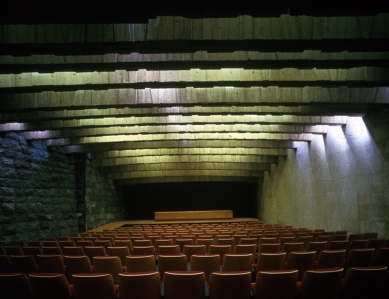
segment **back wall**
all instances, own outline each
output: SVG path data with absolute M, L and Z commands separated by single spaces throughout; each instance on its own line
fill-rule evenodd
M 256 199 L 257 183 L 235 182 L 197 182 L 195 183 L 174 183 L 152 184 L 141 184 L 128 187 L 123 190 L 127 219 L 135 220 L 144 219 L 154 219 L 154 211 L 177 211 L 200 210 L 233 210 L 234 217 L 248 217 L 257 218 L 257 203 Z

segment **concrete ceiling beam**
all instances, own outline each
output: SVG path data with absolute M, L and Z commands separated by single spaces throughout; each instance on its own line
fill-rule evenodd
M 136 178 L 150 177 L 173 176 L 184 176 L 182 177 L 191 176 L 230 176 L 234 177 L 238 176 L 249 177 L 257 177 L 261 175 L 263 171 L 239 170 L 213 170 L 207 169 L 201 170 L 165 170 L 147 171 L 129 172 L 115 173 L 110 175 L 113 180 L 127 179 Z
M 178 148 L 187 149 L 200 148 L 198 149 L 231 148 L 241 148 L 266 149 L 295 149 L 293 141 L 269 140 L 184 140 L 182 141 L 150 141 L 128 142 L 95 143 L 71 145 L 66 145 L 63 147 L 65 152 L 69 154 L 76 153 L 94 153 L 117 150 L 132 150 L 155 149 L 174 149 Z
M 178 141 L 201 140 L 272 140 L 276 141 L 280 140 L 289 141 L 304 141 L 308 142 L 312 140 L 312 134 L 304 133 L 297 134 L 279 133 L 240 133 L 233 132 L 229 133 L 185 133 L 151 134 L 125 135 L 102 136 L 92 137 L 67 138 L 51 139 L 45 140 L 46 146 L 59 146 L 80 144 L 122 142 L 129 141 L 133 142 L 142 141 Z M 44 133 L 43 131 L 40 139 L 44 139 Z M 26 139 L 29 140 L 28 136 L 25 135 Z
M 389 104 L 389 87 L 356 88 L 342 87 L 311 87 L 289 88 L 268 87 L 234 88 L 223 87 L 207 88 L 195 88 L 189 87 L 180 89 L 173 88 L 165 89 L 117 89 L 102 91 L 50 92 L 0 95 L 0 100 L 4 111 L 35 109 L 62 108 L 61 109 L 122 107 L 125 105 L 129 107 L 139 106 L 172 105 L 214 105 L 218 104 L 229 105 L 261 105 L 265 106 L 272 105 L 325 105 L 340 104 L 351 106 L 368 104 L 370 105 Z
M 121 173 L 128 172 L 160 171 L 173 170 L 232 170 L 255 171 L 271 171 L 271 163 L 257 163 L 226 161 L 224 162 L 204 162 L 174 163 L 157 163 L 135 164 L 120 165 L 116 166 L 106 167 L 103 168 L 104 173 L 113 175 L 117 175 Z
M 124 186 L 138 184 L 162 183 L 181 182 L 226 182 L 236 181 L 254 183 L 258 182 L 258 180 L 264 176 L 261 172 L 258 177 L 228 176 L 211 176 L 207 175 L 201 176 L 168 176 L 156 177 L 136 178 L 119 180 L 115 180 L 115 183 L 120 186 Z
M 24 131 L 24 126 L 31 126 L 32 130 L 38 130 L 43 122 L 52 121 L 80 120 L 84 119 L 113 118 L 144 117 L 188 116 L 193 115 L 198 115 L 203 116 L 208 115 L 248 115 L 261 116 L 265 115 L 270 116 L 290 115 L 301 116 L 320 116 L 351 115 L 362 116 L 375 110 L 374 105 L 342 106 L 334 104 L 326 106 L 310 106 L 306 105 L 290 106 L 258 106 L 254 104 L 250 106 L 236 106 L 232 105 L 220 106 L 182 106 L 158 107 L 130 108 L 126 107 L 122 108 L 90 109 L 62 110 L 50 110 L 30 109 L 36 111 L 27 111 L 4 113 L 0 114 L 0 123 L 15 123 L 14 127 Z M 16 126 L 16 122 L 19 123 L 19 127 Z
M 277 149 L 257 148 L 247 148 L 241 147 L 239 148 L 172 148 L 150 149 L 122 150 L 118 150 L 98 152 L 91 154 L 92 159 L 98 160 L 125 157 L 136 157 L 159 156 L 178 156 L 201 155 L 238 155 L 265 156 L 269 157 L 276 156 L 287 156 L 287 150 L 278 148 Z
M 104 167 L 111 167 L 105 171 L 112 172 L 119 172 L 124 169 L 117 166 L 121 165 L 159 164 L 170 164 L 169 167 L 176 163 L 226 163 L 271 164 L 275 164 L 279 161 L 277 156 L 266 156 L 244 155 L 230 155 L 226 154 L 224 155 L 220 154 L 218 155 L 192 155 L 170 156 L 165 155 L 159 156 L 128 157 L 101 159 L 96 160 L 98 165 Z

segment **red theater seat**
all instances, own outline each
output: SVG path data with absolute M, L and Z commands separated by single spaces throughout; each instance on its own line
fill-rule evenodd
M 71 290 L 65 275 L 61 273 L 30 273 L 29 278 L 31 283 L 32 289 L 33 294 L 35 299 L 70 299 L 72 295 Z
M 251 288 L 254 293 L 256 299 L 295 299 L 297 277 L 298 275 L 297 270 L 281 270 L 279 271 L 261 271 L 257 273 L 256 279 L 255 283 L 251 283 Z
M 160 276 L 159 272 L 151 271 L 153 272 L 130 272 L 119 274 L 120 299 L 133 299 L 137 298 L 148 299 L 161 299 L 161 289 Z

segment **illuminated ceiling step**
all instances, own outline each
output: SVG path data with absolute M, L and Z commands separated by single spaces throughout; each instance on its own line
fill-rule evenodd
M 179 115 L 179 116 L 200 115 L 255 115 L 253 116 L 265 115 L 268 117 L 272 115 L 321 116 L 343 115 L 354 114 L 366 114 L 375 107 L 359 106 L 350 107 L 346 108 L 334 106 L 310 106 L 306 105 L 292 106 L 258 106 L 254 104 L 250 106 L 188 106 L 157 107 L 131 108 L 127 107 L 121 108 L 94 109 L 60 110 L 47 110 L 26 111 L 19 113 L 0 113 L 0 121 L 6 123 L 19 122 L 21 127 L 16 129 L 20 130 L 32 128 L 35 131 L 38 125 L 33 122 L 39 120 L 39 123 L 56 120 L 63 120 L 90 119 L 115 117 L 115 118 L 136 116 L 140 117 L 155 117 Z M 23 124 L 22 121 L 29 121 L 32 122 Z
M 171 134 L 175 133 L 180 134 L 195 134 L 218 133 L 222 134 L 229 133 L 239 134 L 258 133 L 274 133 L 299 134 L 303 133 L 318 134 L 326 134 L 328 129 L 326 125 L 309 126 L 289 125 L 261 125 L 257 124 L 253 125 L 240 124 L 236 125 L 222 125 L 172 125 L 164 126 L 160 125 L 150 126 L 119 127 L 99 128 L 90 128 L 68 129 L 57 131 L 45 130 L 47 131 L 32 131 L 24 132 L 24 137 L 28 140 L 39 139 L 39 140 L 60 138 L 91 137 L 122 135 L 133 135 L 137 136 L 141 134 L 145 135 L 149 134 L 151 138 L 155 139 L 154 134 Z
M 190 115 L 186 116 L 180 115 L 154 116 L 107 117 L 105 118 L 96 118 L 84 119 L 44 121 L 32 123 L 10 123 L 0 124 L 0 131 L 19 131 L 59 129 L 99 128 L 120 126 L 132 128 L 137 131 L 145 130 L 145 132 L 159 130 L 158 128 L 152 128 L 152 126 L 159 126 L 163 125 L 170 130 L 174 131 L 179 130 L 199 130 L 199 125 L 208 126 L 209 130 L 213 130 L 211 126 L 225 125 L 226 130 L 230 125 L 234 130 L 243 129 L 249 130 L 253 125 L 271 130 L 271 126 L 280 125 L 342 125 L 347 123 L 347 116 L 310 116 L 288 115 L 217 115 L 213 114 L 211 115 Z M 203 130 L 208 130 L 205 126 Z M 164 130 L 160 129 L 161 133 Z
M 385 87 L 361 88 L 337 87 L 332 88 L 324 87 L 311 87 L 289 88 L 267 87 L 238 88 L 216 87 L 211 88 L 153 89 L 122 89 L 102 91 L 50 92 L 19 94 L 8 94 L 0 95 L 3 111 L 38 108 L 60 108 L 64 109 L 87 108 L 95 107 L 100 108 L 114 107 L 126 105 L 187 105 L 213 105 L 217 104 L 230 105 L 245 105 L 254 104 L 266 106 L 270 104 L 282 105 L 323 104 L 344 104 L 348 105 L 361 104 L 389 104 L 389 88 Z
M 280 156 L 286 156 L 288 152 L 284 149 L 276 149 L 254 148 L 247 148 L 241 147 L 239 148 L 172 148 L 150 149 L 122 150 L 118 150 L 101 152 L 93 153 L 91 156 L 94 160 L 105 159 L 125 157 L 134 157 L 157 156 L 170 156 L 193 155 L 237 155 Z
M 246 177 L 236 176 L 237 177 L 230 176 L 211 176 L 207 175 L 201 176 L 169 176 L 155 177 L 137 178 L 118 180 L 115 181 L 115 184 L 123 186 L 135 184 L 161 183 L 178 182 L 223 182 L 227 181 L 231 182 L 231 181 L 258 182 L 259 178 L 263 178 L 263 174 L 259 174 L 258 177 Z
M 168 62 L 164 61 L 160 62 L 140 62 L 96 63 L 40 64 L 24 64 L 20 63 L 12 64 L 7 62 L 4 64 L 0 63 L 0 74 L 5 74 L 12 73 L 16 74 L 25 73 L 43 73 L 66 72 L 101 72 L 121 70 L 132 71 L 136 71 L 141 69 L 152 70 L 176 70 L 199 69 L 205 70 L 210 69 L 237 68 L 250 69 L 282 69 L 286 68 L 305 69 L 349 69 L 359 67 L 389 67 L 389 60 L 383 58 L 381 59 L 370 59 L 366 60 L 360 59 L 350 59 L 342 60 L 338 59 L 328 60 L 300 60 L 296 59 L 288 60 L 237 60 L 207 61 L 176 61 Z M 373 51 L 368 53 L 374 54 Z
M 388 14 L 379 13 L 375 16 L 343 16 L 325 17 L 303 16 L 292 16 L 288 14 L 282 14 L 279 18 L 253 17 L 245 15 L 229 18 L 202 18 L 190 19 L 179 16 L 160 16 L 149 19 L 148 24 L 53 24 L 15 25 L 1 26 L 3 33 L 2 43 L 24 43 L 28 41 L 32 43 L 77 43 L 145 41 L 147 36 L 147 41 L 188 40 L 202 40 L 206 41 L 219 40 L 251 40 L 258 39 L 271 40 L 275 39 L 286 40 L 292 40 L 299 39 L 303 40 L 377 38 L 388 38 L 387 23 Z
M 135 178 L 150 177 L 173 176 L 200 176 L 204 175 L 209 176 L 233 176 L 254 177 L 258 177 L 263 171 L 237 170 L 213 170 L 205 169 L 203 170 L 172 170 L 150 171 L 126 172 L 119 173 L 115 173 L 111 174 L 112 179 L 116 180 L 125 179 Z
M 198 133 L 184 133 L 180 134 L 172 133 L 170 134 L 154 134 L 124 135 L 104 136 L 90 137 L 70 138 L 50 139 L 46 140 L 46 145 L 51 146 L 57 146 L 77 144 L 100 143 L 110 142 L 141 141 L 168 141 L 179 140 L 183 141 L 196 140 L 260 140 L 269 140 L 302 141 L 311 141 L 313 135 L 304 133 L 300 134 L 295 134 L 281 133 L 277 134 L 269 133 Z
M 9 26 L 2 26 L 3 34 L 3 43 L 21 43 L 27 41 L 32 43 L 111 42 L 141 41 L 174 40 L 205 40 L 239 39 L 243 40 L 252 39 L 306 39 L 310 40 L 323 39 L 382 38 L 387 37 L 387 13 L 381 13 L 379 8 L 370 16 L 310 16 L 306 13 L 299 12 L 292 16 L 288 12 L 291 8 L 290 4 L 284 6 L 283 13 L 279 11 L 272 17 L 253 17 L 247 14 L 260 11 L 264 8 L 249 6 L 243 11 L 235 10 L 231 16 L 232 6 L 227 17 L 210 17 L 202 18 L 198 15 L 193 19 L 180 16 L 176 16 L 178 5 L 171 5 L 175 9 L 170 11 L 171 16 L 159 16 L 158 12 L 166 13 L 167 6 L 163 4 L 162 11 L 152 10 L 155 18 L 149 18 L 147 24 L 120 22 L 120 24 L 105 21 L 100 24 L 91 24 L 79 22 L 72 24 L 62 24 L 61 20 L 69 22 L 66 17 L 60 18 L 60 24 L 40 24 L 24 25 L 26 21 L 16 14 L 12 19 L 19 18 L 20 25 L 12 25 L 16 23 L 14 19 Z M 124 11 L 132 11 L 137 13 L 146 10 L 151 11 L 149 6 L 138 10 L 133 8 L 133 4 Z M 183 14 L 195 13 L 196 9 L 192 10 L 190 5 Z M 361 14 L 369 7 L 365 5 L 360 8 Z M 215 6 L 218 16 L 221 11 L 219 6 Z M 71 15 L 75 14 L 66 7 L 65 11 Z M 7 17 L 12 10 L 5 12 L 3 19 Z M 336 6 L 331 5 L 331 11 L 336 10 Z M 314 10 L 325 8 L 321 5 Z M 82 14 L 83 19 L 87 18 L 87 14 Z M 238 9 L 235 2 L 233 9 Z M 31 11 L 35 10 L 36 6 L 32 6 Z M 37 17 L 34 21 L 40 20 Z M 99 13 L 103 13 L 100 8 Z M 54 20 L 58 17 L 54 16 Z
M 278 157 L 272 156 L 265 156 L 243 155 L 221 155 L 199 155 L 177 156 L 154 156 L 132 157 L 127 157 L 104 159 L 97 160 L 98 165 L 104 167 L 121 165 L 138 164 L 161 164 L 168 163 L 166 164 L 177 163 L 220 163 L 225 162 L 258 164 L 263 163 L 278 163 Z
M 269 140 L 183 140 L 179 141 L 148 141 L 126 142 L 97 143 L 73 145 L 64 145 L 64 152 L 69 154 L 76 153 L 93 153 L 116 150 L 162 149 L 167 149 L 184 148 L 188 149 L 197 148 L 203 149 L 210 148 L 242 148 L 240 147 L 258 149 L 294 149 L 295 148 L 293 141 Z M 46 142 L 46 146 L 54 146 L 53 142 Z
M 277 81 L 302 81 L 306 82 L 313 81 L 340 81 L 384 81 L 389 79 L 387 68 L 377 67 L 358 67 L 360 68 L 342 69 L 313 69 L 301 70 L 293 68 L 262 70 L 229 69 L 213 70 L 202 70 L 198 69 L 184 70 L 173 70 L 163 71 L 159 70 L 151 71 L 144 70 L 134 71 L 130 71 L 118 70 L 114 72 L 89 72 L 85 73 L 67 72 L 45 73 L 47 74 L 33 73 L 11 74 L 0 75 L 0 90 L 9 87 L 26 87 L 30 86 L 37 87 L 41 86 L 52 87 L 64 86 L 89 85 L 96 85 L 103 84 L 110 85 L 153 82 L 197 82 L 222 82 L 226 81 L 238 84 L 241 82 L 257 82 L 264 81 L 268 82 Z
M 231 161 L 231 162 L 226 161 L 224 162 L 202 162 L 180 163 L 165 163 L 157 164 L 159 163 L 147 164 L 138 164 L 124 165 L 108 167 L 104 167 L 104 172 L 107 174 L 111 174 L 116 175 L 120 173 L 130 172 L 155 171 L 177 170 L 181 171 L 186 170 L 231 170 L 254 171 L 270 171 L 271 167 L 270 163 L 248 163 L 235 162 Z
M 267 80 L 259 81 L 210 81 L 178 82 L 156 82 L 134 83 L 94 84 L 77 85 L 37 86 L 15 87 L 10 87 L 0 88 L 0 94 L 26 93 L 52 91 L 57 92 L 65 92 L 83 90 L 91 90 L 95 91 L 100 90 L 104 91 L 112 89 L 144 89 L 148 88 L 159 89 L 178 89 L 190 87 L 197 88 L 213 88 L 217 87 L 236 88 L 243 88 L 262 87 L 266 88 L 270 87 L 287 88 L 314 87 L 327 87 L 332 88 L 336 87 L 363 88 L 388 87 L 389 85 L 387 78 L 382 78 L 382 80 L 376 80 L 372 81 L 368 80 L 352 80 L 340 81 L 322 80 L 307 81 L 303 80 L 289 81 L 271 81 Z
M 69 62 L 69 58 L 62 57 L 56 62 L 53 58 L 58 56 L 45 55 L 46 59 L 38 57 L 44 55 L 38 55 L 19 57 L 14 58 L 13 56 L 7 55 L 0 56 L 0 74 L 43 73 L 66 72 L 112 72 L 117 70 L 136 71 L 141 69 L 152 70 L 177 70 L 200 69 L 204 70 L 211 69 L 233 68 L 256 69 L 280 69 L 285 68 L 308 69 L 348 69 L 358 67 L 389 67 L 389 61 L 385 52 L 370 52 L 366 59 L 362 58 L 368 53 L 361 52 L 354 56 L 336 55 L 337 53 L 332 57 L 321 56 L 315 57 L 308 56 L 304 59 L 296 56 L 301 53 L 285 53 L 279 52 L 264 56 L 256 57 L 250 53 L 259 53 L 257 52 L 243 52 L 243 54 L 226 57 L 228 53 L 222 53 L 220 60 L 218 53 L 216 58 L 210 57 L 204 57 L 205 60 L 196 59 L 189 53 L 171 54 L 172 58 L 167 59 L 168 54 L 163 54 L 143 55 L 149 57 L 156 56 L 153 61 L 140 62 L 137 60 L 134 62 L 126 62 L 128 55 L 132 61 L 131 55 L 110 54 L 118 58 L 118 62 L 113 61 L 102 58 L 97 62 L 92 58 L 99 55 L 89 55 L 81 56 L 82 60 L 91 62 L 79 62 L 75 61 Z M 31 57 L 36 58 L 33 60 L 22 59 Z M 282 57 L 277 57 L 281 54 L 289 54 Z M 209 53 L 209 55 L 215 55 L 215 53 Z M 349 54 L 349 52 L 343 52 L 339 54 L 345 53 Z M 321 53 L 320 51 L 310 51 Z M 180 57 L 177 60 L 176 55 Z M 122 59 L 117 56 L 123 56 Z
M 309 69 L 315 68 L 322 69 L 332 69 L 375 66 L 381 68 L 389 65 L 389 52 L 337 52 L 333 53 L 307 50 L 300 52 L 293 53 L 283 52 L 274 52 L 270 53 L 253 51 L 237 51 L 230 53 L 210 53 L 203 51 L 192 53 L 178 53 L 144 54 L 137 53 L 75 56 L 66 56 L 42 55 L 22 56 L 0 55 L 0 74 L 11 73 L 15 74 L 31 72 L 45 73 L 62 72 L 100 72 L 121 70 L 134 71 L 141 69 L 152 70 L 186 70 L 195 68 L 202 69 L 240 68 L 249 69 L 279 69 L 286 68 Z
M 92 134 L 92 130 L 96 130 L 94 134 L 101 132 L 110 133 L 103 130 L 108 127 L 114 132 L 118 130 L 122 130 L 129 133 L 142 132 L 146 133 L 153 132 L 199 131 L 233 130 L 252 131 L 274 131 L 275 128 L 283 132 L 283 129 L 295 131 L 300 130 L 297 126 L 308 126 L 304 130 L 315 132 L 315 127 L 320 130 L 318 125 L 343 125 L 347 123 L 347 116 L 312 116 L 280 115 L 276 116 L 266 115 L 198 115 L 192 116 L 170 115 L 169 116 L 153 117 L 142 116 L 121 118 L 103 118 L 72 120 L 63 120 L 45 121 L 33 123 L 10 123 L 0 124 L 0 131 L 36 131 L 62 129 L 62 133 L 53 131 L 52 135 L 66 134 L 71 128 L 77 135 L 77 129 L 85 129 L 85 134 Z M 154 126 L 162 126 L 163 124 L 164 128 Z

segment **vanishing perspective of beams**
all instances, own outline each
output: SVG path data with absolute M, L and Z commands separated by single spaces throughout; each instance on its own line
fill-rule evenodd
M 278 11 L 265 9 L 252 14 L 250 9 L 236 10 L 235 14 L 224 15 L 222 9 L 217 16 L 212 9 L 207 17 L 195 14 L 179 15 L 157 14 L 141 23 L 119 22 L 47 23 L 42 16 L 42 24 L 23 23 L 8 23 L 0 27 L 0 133 L 18 132 L 30 143 L 41 139 L 47 147 L 61 147 L 66 154 L 85 154 L 119 185 L 171 182 L 230 181 L 257 182 L 280 161 L 286 158 L 301 142 L 310 143 L 315 137 L 324 139 L 331 126 L 347 126 L 350 116 L 361 116 L 389 109 L 389 11 L 361 9 L 359 14 L 347 13 L 334 3 L 339 9 L 339 15 L 292 13 L 305 11 L 292 5 Z

